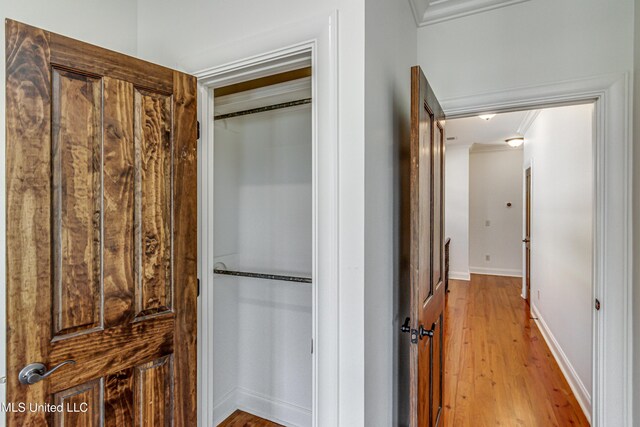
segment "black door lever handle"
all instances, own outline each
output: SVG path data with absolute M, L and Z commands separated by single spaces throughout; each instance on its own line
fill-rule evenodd
M 421 340 L 424 336 L 433 337 L 436 326 L 436 324 L 434 323 L 431 328 L 430 330 L 426 330 L 422 325 L 420 325 L 419 330 L 419 336 Z

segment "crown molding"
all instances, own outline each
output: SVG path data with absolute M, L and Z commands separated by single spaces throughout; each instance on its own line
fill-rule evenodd
M 542 110 L 529 110 L 523 118 L 516 132 L 518 135 L 525 136 L 531 126 L 539 115 Z
M 459 0 L 455 1 L 451 0 L 409 0 L 414 16 L 417 25 L 421 27 L 483 12 L 524 2 L 530 0 Z

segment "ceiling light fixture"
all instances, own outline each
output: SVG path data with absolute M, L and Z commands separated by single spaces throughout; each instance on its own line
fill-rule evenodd
M 483 115 L 479 115 L 478 117 L 483 120 L 488 121 L 497 115 L 495 114 L 481 114 Z
M 504 141 L 511 147 L 514 148 L 520 147 L 524 142 L 524 137 L 522 136 L 518 136 L 510 138 L 509 138 Z

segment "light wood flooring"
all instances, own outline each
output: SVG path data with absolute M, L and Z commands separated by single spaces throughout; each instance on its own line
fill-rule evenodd
M 242 411 L 237 410 L 232 414 L 224 421 L 217 427 L 282 427 L 281 425 Z
M 529 307 L 521 297 L 521 279 L 515 278 L 480 275 L 472 275 L 470 282 L 452 280 L 446 304 L 445 325 L 445 388 L 444 405 L 446 426 L 464 427 L 505 426 L 547 427 L 585 426 L 589 424 L 534 321 L 530 317 Z

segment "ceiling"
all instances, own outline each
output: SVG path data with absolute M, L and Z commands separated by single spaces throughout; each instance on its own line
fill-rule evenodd
M 511 5 L 524 2 L 529 0 L 410 0 L 416 22 L 419 26 L 423 26 L 449 20 Z
M 514 136 L 523 131 L 524 128 L 531 117 L 531 112 L 525 111 L 498 114 L 488 121 L 481 119 L 476 116 L 466 118 L 447 120 L 446 125 L 446 131 L 447 145 L 452 146 L 459 145 L 474 146 L 474 148 L 506 147 L 506 139 Z M 454 140 L 448 140 L 453 137 L 457 138 Z

